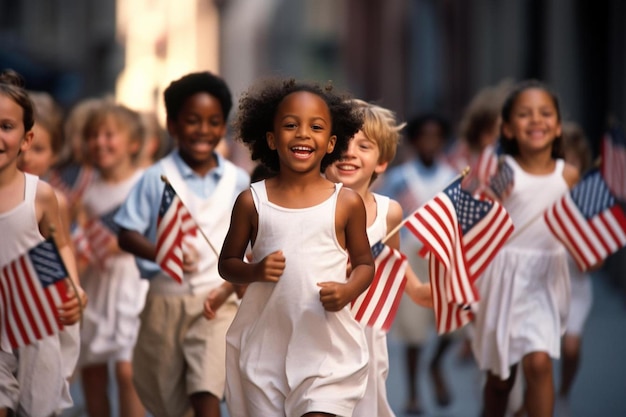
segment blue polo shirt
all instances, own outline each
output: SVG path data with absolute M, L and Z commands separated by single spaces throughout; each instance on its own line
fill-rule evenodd
M 115 223 L 122 228 L 139 232 L 154 243 L 156 239 L 157 219 L 165 183 L 160 179 L 164 172 L 161 164 L 157 162 L 145 171 L 141 179 L 137 182 L 116 214 L 114 218 Z M 180 156 L 178 150 L 174 150 L 169 156 L 173 157 L 174 162 L 190 192 L 201 198 L 205 199 L 210 197 L 223 177 L 225 160 L 221 155 L 215 153 L 217 160 L 217 166 L 202 177 L 190 168 Z M 231 201 L 224 203 L 232 206 L 239 193 L 249 187 L 250 178 L 245 170 L 239 168 L 237 172 L 236 186 Z M 135 257 L 138 266 L 142 277 L 151 278 L 160 271 L 160 267 L 154 262 Z

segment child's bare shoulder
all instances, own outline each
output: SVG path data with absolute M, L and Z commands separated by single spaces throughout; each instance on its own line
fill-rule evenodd
M 45 206 L 49 206 L 51 204 L 55 204 L 55 206 L 58 206 L 57 194 L 52 186 L 46 182 L 39 179 L 37 183 L 36 194 L 36 203 L 41 204 Z
M 342 187 L 339 191 L 338 198 L 337 202 L 339 207 L 343 207 L 348 209 L 362 207 L 364 210 L 364 204 L 362 199 L 360 195 L 355 191 L 351 189 L 346 187 Z
M 387 222 L 388 226 L 394 227 L 402 221 L 403 217 L 403 211 L 401 206 L 396 200 L 390 199 L 388 211 L 387 216 Z
M 563 173 L 563 177 L 570 188 L 572 188 L 580 179 L 580 173 L 578 169 L 574 166 L 566 162 L 564 166 Z

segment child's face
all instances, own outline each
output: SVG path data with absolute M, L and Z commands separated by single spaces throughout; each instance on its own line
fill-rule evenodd
M 41 177 L 45 176 L 56 161 L 56 157 L 52 148 L 52 139 L 49 132 L 36 123 L 33 128 L 33 139 L 30 147 L 27 151 L 22 152 L 18 160 L 18 168 L 23 171 Z
M 138 152 L 139 143 L 131 140 L 128 130 L 115 121 L 113 116 L 108 116 L 104 120 L 98 127 L 88 134 L 86 141 L 88 158 L 97 169 L 103 173 L 113 173 L 119 167 L 129 164 L 132 160 L 132 156 Z
M 413 139 L 412 144 L 418 158 L 426 165 L 430 165 L 443 153 L 446 140 L 444 132 L 440 124 L 435 121 L 427 121 L 421 128 Z
M 285 168 L 299 172 L 319 171 L 322 160 L 326 154 L 333 152 L 336 137 L 331 135 L 332 121 L 329 109 L 325 101 L 317 95 L 309 92 L 302 91 L 288 94 L 279 105 L 274 120 L 274 127 L 273 132 L 267 132 L 267 140 L 269 148 L 278 152 L 281 168 Z
M 504 122 L 502 128 L 504 136 L 508 139 L 517 141 L 520 152 L 533 152 L 547 149 L 551 149 L 553 141 L 561 135 L 561 126 L 556 106 L 550 94 L 542 89 L 536 88 L 531 88 L 520 93 L 512 107 L 510 116 L 508 122 Z
M 200 92 L 189 97 L 174 120 L 168 120 L 168 131 L 177 142 L 180 155 L 189 166 L 195 169 L 209 169 L 217 165 L 213 154 L 216 147 L 224 136 L 226 132 L 226 123 L 221 104 L 215 97 L 205 92 Z
M 0 94 L 0 171 L 16 163 L 19 153 L 27 150 L 31 143 L 33 135 L 32 131 L 25 132 L 23 117 L 23 108 L 12 99 L 6 95 Z
M 349 142 L 347 151 L 343 154 L 340 160 L 335 162 L 327 168 L 325 173 L 327 178 L 334 182 L 341 182 L 346 186 L 355 190 L 368 189 L 373 173 L 380 174 L 387 168 L 387 163 L 379 163 L 380 152 L 377 144 L 367 138 L 360 129 L 357 133 Z

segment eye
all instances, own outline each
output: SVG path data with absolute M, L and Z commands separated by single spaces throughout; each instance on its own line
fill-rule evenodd
M 313 124 L 312 129 L 316 131 L 320 131 L 324 130 L 324 127 L 320 125 L 314 125 Z
M 290 122 L 288 122 L 283 125 L 284 128 L 289 129 L 295 129 L 297 127 L 296 123 Z
M 3 123 L 1 126 L 2 129 L 5 130 L 11 130 L 13 127 L 14 126 L 10 123 Z

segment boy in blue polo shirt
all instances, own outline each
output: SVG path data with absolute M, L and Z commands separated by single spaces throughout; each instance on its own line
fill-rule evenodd
M 141 326 L 133 357 L 134 382 L 138 393 L 147 410 L 156 417 L 179 417 L 192 412 L 196 416 L 219 416 L 225 381 L 225 333 L 235 315 L 237 307 L 234 286 L 220 278 L 217 269 L 217 256 L 212 249 L 220 250 L 229 225 L 232 206 L 237 195 L 249 186 L 249 175 L 214 151 L 226 132 L 228 115 L 232 106 L 231 91 L 222 79 L 208 72 L 188 74 L 170 84 L 164 93 L 168 131 L 176 142 L 176 149 L 147 170 L 116 215 L 114 220 L 121 228 L 118 237 L 120 247 L 136 256 L 143 277 L 149 279 L 150 286 L 144 310 L 141 315 Z M 182 286 L 164 273 L 154 261 L 157 218 L 164 187 L 161 175 L 166 176 L 203 232 L 185 238 L 183 264 L 184 275 Z M 210 321 L 203 318 L 203 309 L 214 313 Z M 210 244 L 203 237 L 208 236 Z

